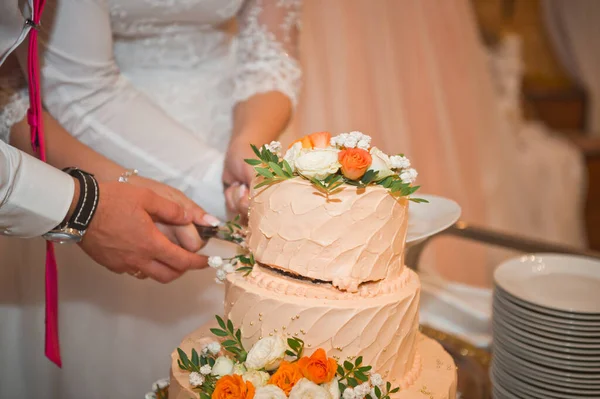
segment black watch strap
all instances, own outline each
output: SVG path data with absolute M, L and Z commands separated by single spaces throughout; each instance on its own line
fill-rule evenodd
M 78 201 L 74 211 L 70 219 L 60 227 L 65 228 L 70 228 L 81 231 L 86 231 L 97 209 L 99 197 L 99 189 L 97 181 L 92 174 L 86 172 L 76 168 L 71 167 L 63 169 L 64 171 L 79 181 L 80 189 L 80 193 Z

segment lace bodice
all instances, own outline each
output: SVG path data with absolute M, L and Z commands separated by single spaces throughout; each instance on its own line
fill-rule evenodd
M 224 155 L 232 128 L 234 105 L 256 94 L 269 91 L 281 91 L 295 104 L 300 82 L 300 68 L 296 58 L 297 26 L 300 1 L 292 0 L 48 0 L 43 18 L 40 44 L 43 56 L 42 91 L 45 106 L 66 129 L 81 141 L 125 167 L 138 169 L 141 173 L 177 187 L 213 214 L 225 217 L 221 178 Z
M 10 57 L 0 69 L 0 140 L 8 143 L 10 131 L 12 126 L 23 119 L 29 106 L 28 96 L 26 82 L 19 68 L 15 58 Z

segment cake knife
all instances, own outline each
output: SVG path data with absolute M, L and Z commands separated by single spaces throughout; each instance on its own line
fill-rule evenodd
M 217 226 L 205 226 L 194 224 L 194 226 L 198 232 L 201 238 L 206 241 L 212 238 L 215 238 L 221 240 L 226 240 L 224 234 L 225 232 Z

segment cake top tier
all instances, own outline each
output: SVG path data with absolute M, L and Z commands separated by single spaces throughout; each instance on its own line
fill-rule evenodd
M 369 137 L 357 131 L 332 138 L 329 133 L 316 133 L 294 143 L 282 158 L 280 154 L 281 146 L 275 142 L 260 149 L 254 147 L 258 160 L 247 160 L 257 171 L 257 180 L 253 190 L 249 216 L 249 232 L 248 247 L 259 263 L 307 278 L 331 283 L 339 289 L 356 292 L 361 283 L 380 280 L 398 275 L 403 268 L 403 255 L 407 226 L 409 200 L 421 201 L 408 197 L 418 189 L 413 184 L 416 173 L 404 155 L 390 156 L 371 146 Z

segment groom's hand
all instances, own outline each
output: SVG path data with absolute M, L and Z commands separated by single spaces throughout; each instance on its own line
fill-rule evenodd
M 188 270 L 207 267 L 207 257 L 193 253 L 171 242 L 156 226 L 155 222 L 178 226 L 189 225 L 198 215 L 185 210 L 183 206 L 148 189 L 117 182 L 100 183 L 100 197 L 96 214 L 79 246 L 94 260 L 116 273 L 126 273 L 149 277 L 162 283 L 167 283 L 179 277 Z

